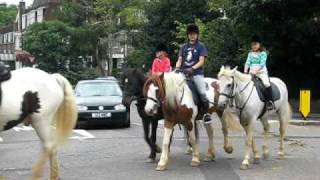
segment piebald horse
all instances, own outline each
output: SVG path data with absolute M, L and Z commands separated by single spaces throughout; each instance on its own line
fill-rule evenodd
M 156 114 L 161 103 L 165 120 L 164 123 L 164 133 L 161 157 L 156 170 L 163 170 L 167 169 L 170 138 L 172 134 L 174 126 L 177 124 L 183 124 L 188 131 L 189 141 L 192 147 L 192 157 L 191 166 L 199 166 L 200 162 L 200 157 L 198 147 L 195 138 L 195 130 L 194 126 L 195 120 L 198 114 L 198 109 L 193 100 L 192 93 L 187 84 L 185 76 L 180 73 L 170 72 L 172 73 L 165 73 L 161 76 L 152 76 L 146 81 L 144 89 L 145 96 L 148 98 L 145 107 L 145 112 L 151 115 Z M 209 145 L 205 160 L 207 161 L 211 161 L 215 159 L 215 153 L 213 141 L 213 129 L 211 124 L 207 124 L 205 125 L 209 141 Z M 228 140 L 228 135 L 227 124 L 228 120 L 221 120 L 225 138 L 224 147 L 226 152 L 232 153 L 233 149 Z M 214 91 L 212 91 L 211 96 L 207 96 L 212 103 L 214 100 Z M 211 103 L 210 108 L 211 113 L 218 111 Z M 223 113 L 219 110 L 218 114 L 221 119 Z M 230 116 L 225 116 L 225 119 L 230 118 Z
M 51 75 L 41 70 L 32 68 L 23 68 L 11 72 L 11 78 L 8 80 L 1 83 L 0 127 L 0 132 L 11 128 L 21 123 L 27 125 L 31 124 L 35 130 L 41 141 L 43 148 L 40 158 L 32 170 L 32 179 L 41 179 L 45 163 L 50 159 L 50 179 L 58 179 L 59 175 L 58 174 L 57 147 L 66 141 L 75 125 L 77 118 L 77 109 L 73 90 L 68 80 L 59 74 L 53 74 Z
M 221 109 L 225 108 L 229 104 L 234 102 L 239 112 L 239 116 L 240 122 L 246 132 L 245 151 L 245 155 L 241 165 L 240 169 L 249 169 L 250 149 L 251 147 L 254 155 L 254 163 L 259 163 L 260 157 L 253 137 L 254 121 L 260 118 L 260 122 L 262 123 L 264 131 L 264 137 L 263 152 L 264 158 L 269 158 L 268 135 L 269 130 L 268 115 L 270 113 L 276 112 L 279 117 L 280 127 L 279 129 L 280 133 L 280 147 L 278 155 L 280 159 L 283 159 L 285 154 L 284 149 L 284 139 L 287 123 L 291 118 L 291 109 L 288 100 L 288 94 L 286 86 L 284 82 L 277 78 L 270 78 L 270 81 L 276 85 L 280 92 L 280 99 L 275 101 L 275 109 L 271 112 L 265 112 L 263 111 L 265 104 L 260 99 L 251 75 L 240 73 L 236 68 L 232 69 L 222 66 L 218 75 L 218 78 L 220 82 L 220 95 L 218 105 Z

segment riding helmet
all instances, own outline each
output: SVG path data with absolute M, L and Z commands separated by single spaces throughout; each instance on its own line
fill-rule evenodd
M 156 49 L 156 52 L 163 51 L 167 52 L 167 46 L 164 44 L 162 43 L 158 45 Z
M 193 24 L 189 24 L 187 27 L 187 34 L 194 33 L 199 34 L 199 29 L 197 25 Z
M 253 35 L 251 39 L 251 43 L 258 42 L 256 43 L 261 43 L 261 38 L 257 35 Z

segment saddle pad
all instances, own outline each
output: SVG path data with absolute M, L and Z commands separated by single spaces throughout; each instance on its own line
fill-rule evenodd
M 256 89 L 258 93 L 259 97 L 261 101 L 266 102 L 266 89 L 261 80 L 259 80 L 255 79 L 254 82 Z M 280 99 L 280 91 L 278 87 L 272 82 L 270 82 L 272 88 L 273 100 L 274 101 L 276 101 Z

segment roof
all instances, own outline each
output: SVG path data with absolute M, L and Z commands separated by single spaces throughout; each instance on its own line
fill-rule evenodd
M 38 7 L 47 5 L 49 3 L 59 3 L 59 0 L 34 0 L 32 5 L 31 8 L 38 8 Z

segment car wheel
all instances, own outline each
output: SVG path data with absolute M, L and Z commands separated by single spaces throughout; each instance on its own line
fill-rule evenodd
M 123 126 L 123 127 L 128 128 L 129 128 L 131 123 L 130 122 L 130 111 L 129 109 L 126 113 L 126 120 Z

